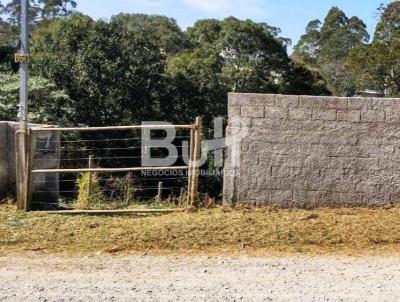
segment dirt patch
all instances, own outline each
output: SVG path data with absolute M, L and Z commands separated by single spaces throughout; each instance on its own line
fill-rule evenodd
M 400 258 L 389 258 L 371 257 L 367 258 L 297 257 L 266 258 L 248 257 L 190 257 L 138 256 L 121 257 L 109 256 L 79 257 L 56 257 L 37 254 L 17 257 L 0 257 L 0 301 L 160 301 L 400 301 Z

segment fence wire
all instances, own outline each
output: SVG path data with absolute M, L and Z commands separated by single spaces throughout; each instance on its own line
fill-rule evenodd
M 53 173 L 33 174 L 31 179 L 32 199 L 31 203 L 33 208 L 40 209 L 71 208 L 77 207 L 110 209 L 125 208 L 138 205 L 153 206 L 165 204 L 172 206 L 186 204 L 187 198 L 188 170 L 183 170 L 169 171 L 147 171 L 123 173 L 100 173 L 88 172 L 76 174 L 66 173 Z M 140 129 L 136 130 L 127 130 L 84 132 L 79 131 L 42 133 L 32 136 L 32 169 L 70 169 L 142 167 L 142 143 L 147 141 L 141 135 Z M 190 146 L 190 129 L 176 129 L 177 135 L 173 137 L 166 137 L 162 130 L 155 130 L 150 139 L 171 139 L 178 152 L 178 156 L 171 156 L 176 162 L 176 166 L 187 166 L 183 159 L 189 155 L 184 153 L 190 151 L 181 144 L 186 141 Z M 166 148 L 151 148 L 152 158 L 164 158 L 169 155 Z

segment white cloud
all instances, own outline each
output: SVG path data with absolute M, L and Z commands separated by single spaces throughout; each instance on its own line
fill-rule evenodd
M 240 17 L 243 16 L 259 16 L 266 13 L 265 10 L 265 1 L 261 0 L 181 0 L 186 4 L 191 7 L 214 15 L 223 16 L 232 15 Z

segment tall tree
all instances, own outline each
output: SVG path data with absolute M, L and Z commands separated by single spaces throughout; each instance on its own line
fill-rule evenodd
M 371 44 L 355 48 L 351 53 L 347 61 L 347 69 L 357 80 L 357 88 L 361 90 L 366 89 L 372 89 L 384 94 L 391 96 L 400 96 L 400 1 L 395 1 L 385 6 L 381 6 L 379 10 L 381 17 L 376 29 L 373 40 Z
M 315 68 L 319 70 L 326 81 L 330 90 L 336 95 L 346 96 L 354 94 L 356 89 L 355 80 L 347 71 L 345 67 L 345 62 L 347 57 L 351 50 L 360 45 L 366 44 L 369 40 L 369 35 L 366 29 L 366 25 L 359 18 L 355 17 L 348 18 L 343 11 L 336 7 L 332 7 L 328 13 L 323 23 L 318 20 L 310 22 L 306 30 L 306 34 L 302 36 L 299 42 L 294 49 L 293 58 L 311 68 Z
M 140 35 L 144 35 L 155 44 L 159 45 L 160 51 L 170 56 L 182 50 L 186 47 L 186 41 L 182 31 L 174 19 L 163 16 L 157 15 L 133 14 L 120 14 L 112 17 L 111 22 L 117 24 L 133 33 L 137 33 Z
M 74 10 L 77 6 L 77 2 L 73 0 L 39 0 L 38 2 L 42 5 L 41 10 L 41 17 L 46 20 L 50 19 L 54 19 L 58 17 L 64 17 L 69 15 L 74 12 Z
M 255 23 L 249 20 L 243 21 L 231 17 L 222 21 L 210 20 L 204 20 L 196 23 L 194 27 L 188 30 L 188 37 L 193 46 L 193 51 L 208 56 L 210 60 L 220 63 L 219 70 L 215 71 L 221 75 L 221 82 L 229 91 L 239 91 L 246 92 L 253 91 L 266 92 L 277 91 L 283 73 L 289 61 L 283 40 L 275 36 L 276 30 L 271 32 L 271 27 L 264 23 Z
M 11 0 L 6 4 L 2 4 L 0 1 L 0 70 L 15 70 L 19 67 L 13 63 L 13 54 L 17 51 L 19 40 L 19 32 L 21 1 L 19 0 Z M 67 0 L 29 0 L 29 15 L 31 32 L 40 24 L 44 21 L 51 20 L 57 18 L 65 17 L 73 12 L 73 10 L 77 5 L 77 1 Z
M 221 21 L 212 19 L 199 21 L 192 27 L 187 30 L 189 45 L 188 49 L 179 53 L 167 61 L 167 73 L 174 82 L 172 96 L 174 100 L 174 105 L 182 109 L 175 113 L 182 115 L 186 112 L 196 112 L 201 115 L 214 116 L 226 114 L 226 94 L 231 91 L 244 92 L 274 93 L 317 94 L 328 94 L 327 90 L 320 87 L 325 85 L 324 81 L 304 67 L 295 66 L 291 61 L 286 52 L 287 39 L 279 38 L 279 30 L 264 23 L 256 23 L 249 20 L 242 21 L 231 17 Z M 303 85 L 298 85 L 300 81 Z
M 8 23 L 13 26 L 19 26 L 20 22 L 21 8 L 21 0 L 11 0 L 11 1 L 4 5 L 4 7 L 2 12 L 6 19 L 7 23 Z M 36 22 L 40 14 L 40 7 L 36 1 L 37 0 L 29 0 L 29 19 L 31 23 L 32 24 Z
M 311 68 L 318 68 L 317 61 L 321 45 L 320 46 L 321 35 L 320 30 L 321 24 L 321 20 L 313 20 L 309 22 L 306 28 L 306 34 L 302 35 L 298 43 L 294 48 L 293 55 L 292 54 L 293 59 L 297 61 L 302 63 Z
M 29 0 L 29 18 L 31 25 L 36 24 L 44 19 L 52 19 L 60 17 L 64 17 L 70 15 L 74 10 L 77 6 L 77 1 L 69 0 Z M 7 4 L 0 6 L 0 15 L 4 15 L 3 16 L 8 24 L 14 26 L 19 26 L 20 22 L 21 0 L 10 0 Z
M 378 12 L 380 15 L 380 20 L 377 25 L 374 36 L 374 41 L 377 42 L 377 41 L 384 42 L 388 42 L 392 41 L 395 37 L 394 36 L 400 29 L 400 1 L 394 1 L 387 5 L 382 5 L 378 8 Z

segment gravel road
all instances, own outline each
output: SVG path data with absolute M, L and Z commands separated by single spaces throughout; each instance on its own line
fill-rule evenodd
M 357 258 L 309 257 L 259 258 L 245 257 L 131 256 L 55 257 L 34 255 L 36 256 L 18 256 L 0 257 L 0 301 L 160 301 L 329 301 L 400 301 L 400 258 Z

